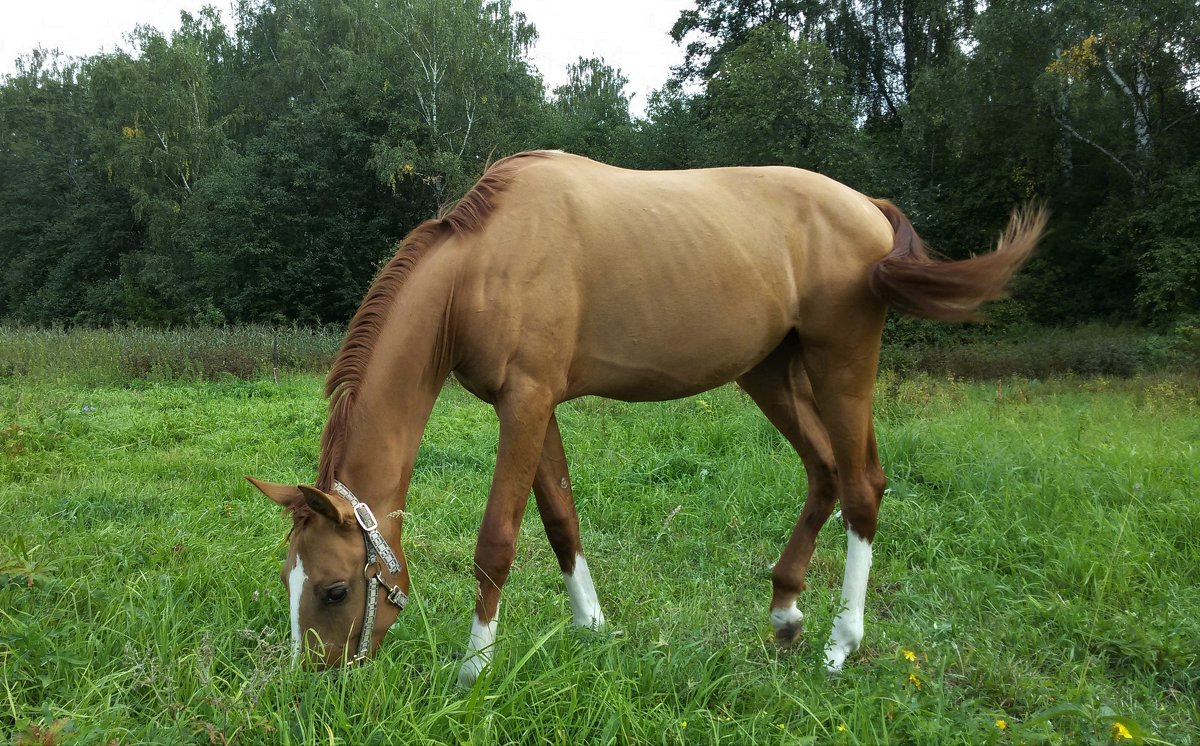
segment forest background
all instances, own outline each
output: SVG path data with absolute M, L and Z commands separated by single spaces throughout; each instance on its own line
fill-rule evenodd
M 76 59 L 33 49 L 0 84 L 0 321 L 40 325 L 341 324 L 350 317 L 379 266 L 407 231 L 463 194 L 490 161 L 527 148 L 559 148 L 626 167 L 655 169 L 778 163 L 821 171 L 868 194 L 897 201 L 928 241 L 952 258 L 988 250 L 1013 206 L 1040 199 L 1053 209 L 1052 230 L 1011 300 L 992 314 L 996 327 L 1132 322 L 1163 331 L 1200 328 L 1200 10 L 1190 0 L 990 0 L 698 0 L 668 31 L 680 45 L 682 62 L 647 102 L 645 117 L 631 117 L 625 77 L 602 59 L 581 58 L 569 68 L 568 82 L 549 91 L 527 58 L 537 30 L 504 0 L 241 0 L 226 17 L 209 8 L 190 16 L 169 36 L 147 26 L 132 30 L 125 50 Z

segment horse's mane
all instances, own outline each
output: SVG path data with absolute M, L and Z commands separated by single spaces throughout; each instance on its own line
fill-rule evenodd
M 530 157 L 546 157 L 548 152 L 536 151 L 513 155 L 492 164 L 478 181 L 459 201 L 444 209 L 438 217 L 422 222 L 407 235 L 394 256 L 375 278 L 362 303 L 353 317 L 325 383 L 324 394 L 329 401 L 329 414 L 322 436 L 316 487 L 328 493 L 332 490 L 335 469 L 341 458 L 346 434 L 366 368 L 397 294 L 421 257 L 448 234 L 467 235 L 478 231 L 496 207 L 496 197 L 506 190 L 515 175 Z M 301 502 L 291 510 L 297 522 L 306 518 L 307 506 Z

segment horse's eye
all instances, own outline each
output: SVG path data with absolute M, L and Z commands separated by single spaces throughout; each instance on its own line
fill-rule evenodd
M 326 589 L 325 593 L 324 602 L 328 605 L 334 605 L 339 604 L 346 600 L 349 589 L 347 584 L 343 583 L 339 583 Z

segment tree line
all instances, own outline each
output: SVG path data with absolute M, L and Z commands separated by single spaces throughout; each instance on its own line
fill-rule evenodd
M 988 0 L 698 0 L 667 30 L 681 48 L 681 64 L 647 102 L 645 117 L 632 117 L 625 76 L 601 59 L 580 59 L 569 67 L 567 83 L 550 91 L 526 59 L 537 30 L 504 0 L 240 0 L 227 24 L 212 8 L 188 15 L 170 36 L 145 26 L 131 31 L 127 49 L 74 60 L 40 49 L 25 55 L 0 89 L 0 319 L 39 324 L 341 323 L 349 318 L 377 269 L 407 230 L 462 194 L 492 159 L 530 148 L 558 148 L 634 168 L 687 168 L 741 164 L 782 164 L 815 169 L 904 208 L 929 242 L 952 257 L 988 249 L 1013 205 L 1043 199 L 1053 210 L 1052 232 L 1004 314 L 1019 320 L 1052 325 L 1104 319 L 1166 325 L 1200 316 L 1200 13 L 1195 0 Z

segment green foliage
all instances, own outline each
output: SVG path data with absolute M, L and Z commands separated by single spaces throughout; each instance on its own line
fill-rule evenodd
M 568 82 L 554 90 L 553 111 L 544 142 L 548 146 L 609 162 L 621 162 L 628 157 L 625 152 L 630 134 L 629 96 L 623 91 L 629 80 L 619 71 L 606 64 L 602 58 L 581 58 L 568 66 Z
M 227 22 L 211 9 L 185 15 L 173 34 L 138 26 L 123 49 L 75 61 L 34 49 L 0 85 L 0 319 L 41 324 L 345 323 L 379 267 L 407 231 L 457 198 L 497 158 L 533 147 L 558 147 L 631 168 L 687 168 L 756 163 L 811 167 L 902 206 L 926 239 L 952 258 L 986 251 L 1013 206 L 1041 198 L 1053 209 L 1051 232 L 1019 284 L 1019 300 L 1028 321 L 1048 325 L 1138 321 L 1166 329 L 1197 312 L 1197 164 L 1200 160 L 1200 55 L 1194 2 L 1154 0 L 1133 5 L 1085 0 L 963 2 L 697 0 L 670 29 L 684 61 L 649 101 L 646 120 L 632 120 L 622 72 L 600 59 L 580 58 L 568 68 L 568 83 L 548 93 L 526 58 L 538 31 L 505 0 L 254 0 L 238 3 Z
M 405 543 L 414 578 L 412 602 L 384 643 L 376 662 L 334 676 L 296 671 L 288 660 L 287 602 L 277 578 L 288 524 L 276 508 L 241 480 L 243 472 L 283 481 L 311 480 L 324 408 L 317 374 L 214 382 L 105 380 L 89 369 L 100 335 L 8 331 L 0 343 L 39 346 L 42 360 L 75 359 L 70 376 L 0 381 L 0 730 L 6 738 L 96 742 L 608 743 L 1111 743 L 1117 722 L 1147 742 L 1189 743 L 1199 717 L 1196 644 L 1200 615 L 1196 440 L 1195 378 L 1029 382 L 971 384 L 887 373 L 877 386 L 877 433 L 891 485 L 882 508 L 868 599 L 866 645 L 836 680 L 823 673 L 821 648 L 838 604 L 845 534 L 835 519 L 824 528 L 802 602 L 808 633 L 791 652 L 776 651 L 766 623 L 770 570 L 798 514 L 804 478 L 795 454 L 746 398 L 730 387 L 678 402 L 633 405 L 586 398 L 559 408 L 590 562 L 608 618 L 621 635 L 600 638 L 571 631 L 561 576 L 532 505 L 525 520 L 505 598 L 495 668 L 469 693 L 454 686 L 475 590 L 469 562 L 491 474 L 497 427 L 492 411 L 452 384 L 442 394 L 421 447 L 405 524 Z M 271 330 L 257 330 L 259 352 Z
M 137 247 L 141 233 L 132 216 L 129 195 L 109 184 L 97 166 L 98 157 L 87 128 L 91 97 L 85 71 L 76 63 L 37 49 L 18 65 L 18 74 L 0 86 L 0 130 L 8 134 L 0 151 L 0 291 L 0 317 L 43 323 L 78 320 L 105 321 L 113 318 L 110 293 L 105 291 L 117 279 L 122 256 Z
M 366 1 L 281 0 L 239 4 L 232 31 L 210 9 L 189 17 L 170 37 L 141 26 L 130 37 L 131 49 L 68 64 L 38 51 L 0 89 L 0 129 L 13 135 L 0 150 L 0 233 L 5 271 L 0 317 L 43 323 L 132 321 L 165 325 L 234 321 L 323 323 L 348 320 L 374 274 L 406 231 L 467 189 L 492 157 L 531 147 L 543 107 L 540 83 L 521 58 L 535 33 L 506 3 L 458 2 L 378 4 Z
M 706 91 L 711 99 L 708 119 L 711 130 L 713 161 L 718 164 L 791 165 L 829 172 L 845 161 L 848 145 L 854 132 L 850 99 L 841 82 L 845 74 L 821 43 L 791 39 L 782 27 L 767 24 L 749 33 L 746 41 L 726 57 Z
M 676 169 L 705 166 L 706 127 L 704 108 L 701 98 L 687 95 L 679 81 L 668 81 L 662 88 L 650 94 L 647 105 L 650 121 L 642 123 L 636 134 L 631 155 L 636 159 L 633 164 L 643 168 Z
M 1200 164 L 1194 164 L 1188 170 L 1182 171 L 1152 188 L 1149 202 L 1134 218 L 1137 224 L 1140 249 L 1138 303 L 1150 317 L 1167 321 L 1200 315 Z

